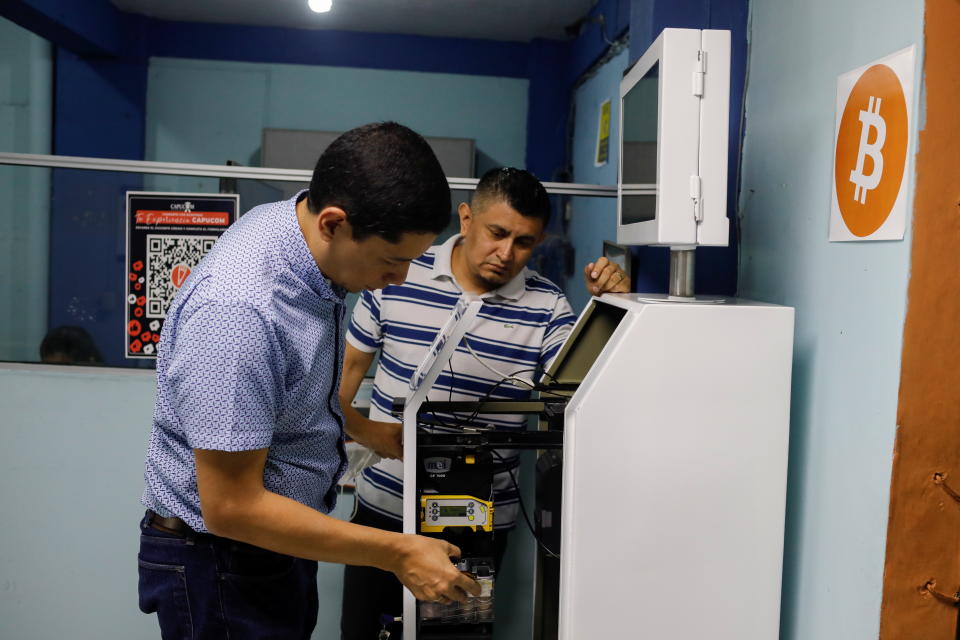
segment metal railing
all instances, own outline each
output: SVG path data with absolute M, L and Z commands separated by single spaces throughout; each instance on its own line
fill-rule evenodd
M 155 174 L 278 181 L 309 183 L 312 173 L 308 170 L 302 170 L 238 166 L 128 160 L 86 157 L 0 152 L 0 165 L 14 165 L 85 170 L 124 172 Z M 544 186 L 549 194 L 597 197 L 617 197 L 616 185 L 602 185 L 552 182 L 543 182 Z M 475 178 L 447 177 L 451 189 L 473 191 L 479 181 Z

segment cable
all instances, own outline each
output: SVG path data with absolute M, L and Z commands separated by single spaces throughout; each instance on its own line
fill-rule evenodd
M 455 371 L 453 367 L 453 358 L 456 354 L 456 350 L 451 356 L 447 364 L 451 374 L 451 379 L 450 384 L 448 387 L 448 401 L 453 403 L 453 388 L 455 380 Z M 463 427 L 462 422 L 452 426 L 447 423 L 435 411 L 430 413 L 445 427 L 454 429 Z M 455 419 L 458 417 L 452 412 L 449 414 Z M 464 341 L 467 339 L 464 336 Z
M 473 422 L 476 419 L 480 412 L 481 405 L 485 402 L 490 399 L 494 391 L 498 388 L 505 382 L 518 374 L 537 370 L 534 368 L 528 368 L 524 369 L 518 370 L 504 377 L 492 386 L 479 400 L 476 408 L 467 421 L 468 424 Z M 464 426 L 463 421 L 460 421 L 459 426 Z
M 510 374 L 503 374 L 486 365 L 473 350 L 464 335 L 464 342 L 472 356 L 485 367 L 501 377 L 499 381 L 492 386 L 477 403 L 477 407 L 466 421 L 460 420 L 457 425 L 461 429 L 471 424 L 479 414 L 480 408 L 485 401 L 489 400 L 494 391 L 508 380 L 519 380 L 528 385 L 531 390 L 537 388 L 534 384 L 516 377 L 519 373 L 535 372 L 537 368 L 530 368 L 518 370 Z M 558 554 L 549 549 L 537 534 L 524 504 L 519 484 L 513 472 L 515 467 L 508 467 L 509 463 L 503 455 L 494 448 L 490 448 L 491 453 L 498 458 L 505 467 L 504 471 L 508 474 L 517 494 L 517 500 L 522 514 L 527 526 L 538 545 L 548 556 L 557 559 L 561 558 Z M 448 364 L 451 374 L 451 380 L 448 391 L 448 398 L 452 403 L 453 383 L 455 376 L 451 358 Z M 435 412 L 431 412 L 441 425 L 449 427 L 445 421 Z M 556 378 L 548 373 L 543 373 L 556 383 Z M 418 430 L 427 430 L 418 424 Z M 562 394 L 553 394 L 563 398 Z M 456 418 L 456 413 L 451 414 Z M 546 390 L 543 390 L 548 393 L 553 393 Z
M 615 43 L 608 37 L 606 29 L 606 23 L 604 14 L 600 13 L 594 19 L 589 21 L 597 22 L 600 27 L 601 36 L 602 38 L 608 46 L 614 46 Z
M 537 368 L 526 369 L 520 370 L 511 374 L 506 374 L 496 369 L 484 361 L 473 349 L 465 334 L 463 342 L 468 351 L 478 363 L 489 371 L 502 378 L 501 383 L 508 380 L 515 383 L 519 383 L 527 387 L 531 390 L 536 390 L 553 395 L 558 396 L 563 395 L 541 387 L 533 382 L 517 377 L 517 373 L 523 373 L 529 371 L 536 373 Z M 542 375 L 548 376 L 555 382 L 557 382 L 556 377 L 544 371 Z
M 513 473 L 513 467 L 505 470 L 509 475 L 514 487 L 517 492 L 517 498 L 519 506 L 525 521 L 533 537 L 542 550 L 549 556 L 556 559 L 560 559 L 559 555 L 548 548 L 545 543 L 541 540 L 531 522 L 523 500 L 519 485 Z M 506 465 L 508 461 L 496 450 L 491 448 L 491 452 Z
M 505 381 L 507 380 L 524 385 L 532 389 L 536 386 L 531 382 L 518 377 L 514 374 L 505 374 L 483 361 L 473 349 L 466 335 L 464 335 L 463 342 L 470 354 L 476 359 L 478 363 L 489 371 L 500 377 Z M 525 369 L 520 372 L 535 371 L 535 369 Z
M 455 381 L 455 371 L 453 367 L 453 359 L 456 354 L 454 349 L 454 352 L 451 356 L 447 363 L 447 365 L 450 371 L 450 382 L 448 386 L 448 401 L 451 402 L 453 401 L 453 389 Z

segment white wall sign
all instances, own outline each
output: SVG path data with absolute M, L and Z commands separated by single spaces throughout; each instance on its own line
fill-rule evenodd
M 903 240 L 906 225 L 907 199 L 911 164 L 909 154 L 914 82 L 915 45 L 838 77 L 831 220 L 829 241 Z

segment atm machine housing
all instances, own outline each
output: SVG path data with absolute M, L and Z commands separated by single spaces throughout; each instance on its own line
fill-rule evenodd
M 562 439 L 562 469 L 543 463 L 536 510 L 541 539 L 556 540 L 555 527 L 559 521 L 559 560 L 538 552 L 534 629 L 536 638 L 570 640 L 617 637 L 740 640 L 773 640 L 778 637 L 785 504 L 793 324 L 793 309 L 739 299 L 709 299 L 676 305 L 664 296 L 611 293 L 591 300 L 543 381 L 546 391 L 524 409 L 554 419 L 546 433 L 530 434 L 529 448 L 553 447 Z M 411 593 L 405 592 L 404 637 L 419 638 Z M 549 476 L 561 476 L 561 508 L 549 504 Z M 407 442 L 431 437 L 405 427 Z M 413 465 L 419 464 L 421 447 L 407 448 Z M 445 403 L 428 403 L 424 409 L 439 410 Z M 473 444 L 482 443 L 484 435 L 472 434 Z M 557 460 L 556 449 L 541 454 Z

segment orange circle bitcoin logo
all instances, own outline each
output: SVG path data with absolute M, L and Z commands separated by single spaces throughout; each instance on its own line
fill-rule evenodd
M 877 64 L 866 70 L 852 89 L 843 112 L 837 137 L 835 161 L 835 175 L 836 193 L 842 217 L 850 232 L 859 237 L 869 236 L 880 228 L 889 216 L 900 192 L 907 155 L 908 126 L 906 102 L 900 80 L 891 68 L 883 64 Z

